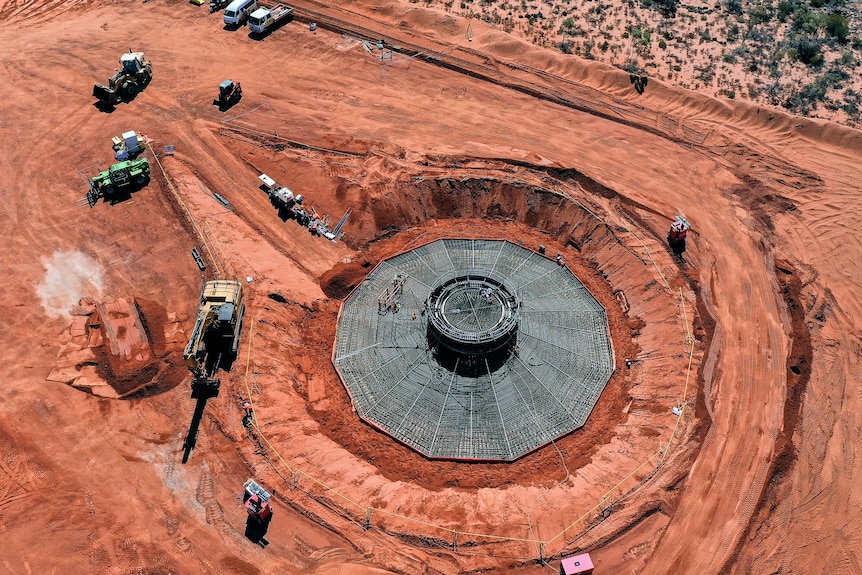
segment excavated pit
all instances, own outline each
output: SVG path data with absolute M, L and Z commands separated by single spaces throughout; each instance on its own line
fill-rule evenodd
M 358 250 L 351 262 L 339 264 L 320 277 L 322 290 L 332 298 L 343 298 L 364 279 L 370 267 L 414 244 L 447 237 L 506 238 L 534 251 L 543 245 L 549 258 L 561 253 L 567 266 L 579 277 L 606 309 L 617 362 L 612 377 L 584 427 L 556 441 L 556 447 L 575 457 L 568 464 L 570 472 L 590 463 L 593 454 L 616 437 L 619 426 L 626 426 L 630 412 L 626 409 L 635 400 L 629 392 L 633 384 L 624 359 L 637 356 L 639 349 L 638 337 L 646 322 L 628 308 L 635 295 L 623 297 L 616 270 L 604 271 L 609 264 L 618 269 L 624 259 L 647 275 L 642 283 L 647 293 L 660 291 L 644 262 L 622 243 L 611 227 L 596 217 L 587 206 L 536 186 L 515 184 L 493 178 L 437 179 L 407 177 L 382 193 L 376 189 L 346 190 L 346 196 L 357 193 L 368 196 L 369 211 L 365 216 L 373 221 L 373 229 L 363 236 L 348 236 L 343 239 Z M 357 456 L 378 466 L 379 471 L 391 480 L 415 481 L 438 488 L 453 486 L 465 488 L 498 487 L 513 483 L 541 484 L 560 470 L 560 454 L 550 446 L 509 464 L 431 461 L 359 421 L 352 409 L 350 399 L 335 376 L 325 383 L 330 389 L 326 401 L 311 405 L 309 410 L 325 434 Z M 643 425 L 643 436 L 654 441 L 661 433 L 649 425 Z M 582 191 L 583 176 L 566 178 L 569 185 Z M 605 198 L 614 196 L 613 192 L 595 183 Z M 334 341 L 334 329 L 319 338 L 329 342 Z M 647 407 L 648 411 L 664 413 L 666 408 Z M 652 218 L 647 212 L 640 218 Z M 642 388 L 639 398 L 648 392 Z
M 368 520 L 362 506 L 386 509 L 411 519 L 401 522 L 375 513 L 374 526 L 420 538 L 441 536 L 440 530 L 418 526 L 444 524 L 476 533 L 518 537 L 527 518 L 517 513 L 502 521 L 476 517 L 472 512 L 485 489 L 498 489 L 514 508 L 538 516 L 565 514 L 575 518 L 604 498 L 633 498 L 632 505 L 605 504 L 600 515 L 582 517 L 578 530 L 589 528 L 590 540 L 613 536 L 641 520 L 640 511 L 650 501 L 660 501 L 656 524 L 664 524 L 681 491 L 662 480 L 645 490 L 638 489 L 662 460 L 655 448 L 673 441 L 675 452 L 695 457 L 709 422 L 702 414 L 675 427 L 673 410 L 683 398 L 696 407 L 700 384 L 699 365 L 709 346 L 712 323 L 697 296 L 698 270 L 681 268 L 670 256 L 663 239 L 669 220 L 577 172 L 488 159 L 421 155 L 388 148 L 378 154 L 372 148 L 349 157 L 324 150 L 295 150 L 281 142 L 241 139 L 234 131 L 224 144 L 260 172 L 286 175 L 283 183 L 304 194 L 320 213 L 340 215 L 349 206 L 353 211 L 340 243 L 350 250 L 335 266 L 315 274 L 326 298 L 304 302 L 268 297 L 255 325 L 255 372 L 279 374 L 295 398 L 271 399 L 274 410 L 257 412 L 267 423 L 268 434 L 292 438 L 277 444 L 278 454 L 312 477 L 323 478 L 321 485 L 301 481 L 312 497 L 358 523 Z M 331 361 L 340 304 L 380 262 L 412 248 L 446 238 L 506 240 L 555 260 L 557 255 L 605 308 L 615 361 L 614 372 L 583 427 L 511 462 L 432 460 L 359 419 Z M 248 218 L 251 225 L 270 236 L 286 225 L 292 243 L 304 235 L 295 222 L 279 220 L 275 228 Z M 276 240 L 268 239 L 277 250 L 306 266 Z M 539 537 L 554 538 L 558 528 L 548 523 Z M 699 256 L 696 235 L 688 248 L 693 257 Z M 486 546 L 481 537 L 471 542 L 459 538 L 459 544 Z M 687 341 L 692 341 L 692 362 L 684 352 Z M 686 397 L 686 371 L 694 367 Z M 313 193 L 320 188 L 332 188 L 336 194 Z M 511 541 L 498 549 L 510 553 Z

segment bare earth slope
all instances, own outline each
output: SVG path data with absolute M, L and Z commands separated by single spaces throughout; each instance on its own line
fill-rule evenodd
M 852 487 L 858 481 L 859 255 L 862 133 L 678 91 L 656 82 L 637 100 L 626 73 L 540 49 L 475 23 L 469 44 L 450 16 L 408 4 L 296 3 L 297 19 L 260 40 L 222 27 L 221 16 L 182 2 L 0 2 L 0 73 L 6 85 L 0 119 L 5 288 L 0 298 L 4 399 L 0 407 L 0 571 L 11 573 L 457 573 L 497 569 L 521 574 L 547 571 L 540 562 L 587 549 L 603 573 L 858 573 L 860 501 Z M 440 237 L 495 237 L 559 252 L 607 308 L 618 368 L 585 428 L 510 465 L 428 461 L 358 421 L 329 360 L 339 302 L 381 258 Z M 200 281 L 217 276 L 242 278 L 249 306 L 241 355 L 207 410 L 190 463 L 180 465 L 182 442 L 193 407 L 181 354 L 193 322 Z M 81 205 L 86 179 L 112 163 L 110 138 L 131 128 L 151 137 L 152 182 L 123 202 Z M 333 244 L 282 218 L 257 185 L 260 171 L 306 196 L 308 205 L 336 220 L 351 207 L 343 239 Z M 154 81 L 132 101 L 107 112 L 93 106 L 92 84 L 104 82 L 126 49 L 144 50 L 154 65 Z M 120 361 L 87 319 L 94 305 L 122 311 L 118 302 L 136 302 L 150 350 Z M 245 513 L 236 498 L 249 475 L 277 491 L 269 546 L 264 550 L 243 538 Z M 693 223 L 686 264 L 672 259 L 663 246 L 667 224 L 679 213 Z M 210 104 L 226 76 L 242 82 L 245 98 L 225 115 Z M 255 402 L 255 429 L 241 427 L 240 397 Z M 91 395 L 102 387 L 143 390 L 121 400 Z M 209 265 L 202 274 L 189 253 L 196 246 Z

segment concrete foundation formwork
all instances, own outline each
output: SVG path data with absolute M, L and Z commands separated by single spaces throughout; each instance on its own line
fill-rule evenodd
M 512 461 L 584 425 L 615 367 L 605 310 L 568 268 L 542 255 L 506 241 L 449 239 L 436 241 L 381 262 L 342 304 L 332 360 L 351 396 L 359 417 L 429 458 Z

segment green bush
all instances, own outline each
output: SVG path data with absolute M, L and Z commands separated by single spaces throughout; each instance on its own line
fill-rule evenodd
M 661 39 L 658 44 L 659 48 L 662 49 L 666 49 L 667 47 L 667 43 L 664 41 L 666 40 Z
M 844 92 L 844 104 L 842 107 L 845 112 L 850 116 L 854 118 L 858 118 L 860 113 L 860 95 L 850 88 Z
M 843 81 L 850 78 L 850 74 L 847 72 L 837 67 L 833 66 L 824 74 L 823 78 L 828 85 L 840 88 Z
M 820 52 L 821 46 L 820 40 L 816 38 L 805 36 L 798 36 L 793 43 L 798 60 L 811 67 L 820 66 L 823 62 L 823 57 Z
M 791 25 L 794 30 L 810 34 L 816 33 L 820 26 L 820 20 L 817 15 L 806 8 L 801 8 L 794 12 Z
M 826 94 L 828 87 L 827 83 L 820 77 L 813 82 L 806 85 L 800 90 L 789 97 L 783 104 L 786 107 L 804 115 L 808 114 L 812 108 L 816 108 L 818 102 L 823 100 Z
M 676 14 L 678 2 L 680 0 L 652 0 L 654 5 L 661 12 L 664 17 L 669 18 L 674 18 Z
M 742 14 L 742 4 L 741 0 L 725 0 L 725 8 L 729 13 L 737 15 Z
M 740 30 L 738 25 L 734 23 L 728 23 L 726 30 L 726 38 L 728 42 L 733 42 L 738 39 Z
M 849 23 L 846 17 L 839 13 L 834 13 L 824 17 L 824 28 L 829 36 L 835 38 L 841 42 L 845 42 L 849 33 Z
M 839 65 L 846 66 L 855 67 L 858 63 L 851 50 L 845 50 L 842 54 L 839 60 L 837 61 Z
M 768 22 L 773 16 L 771 9 L 769 7 L 762 5 L 757 5 L 749 11 L 749 17 L 752 25 Z
M 816 79 L 815 81 L 807 85 L 801 90 L 800 95 L 803 101 L 803 102 L 812 103 L 823 99 L 828 89 L 828 84 L 821 79 Z
M 787 0 L 780 0 L 778 4 L 778 10 L 777 14 L 778 18 L 781 22 L 785 22 L 788 16 L 792 13 L 794 9 L 794 5 L 791 1 Z

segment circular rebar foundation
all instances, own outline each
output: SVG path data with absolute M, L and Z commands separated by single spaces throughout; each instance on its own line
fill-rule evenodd
M 449 239 L 435 241 L 381 262 L 342 304 L 332 359 L 360 418 L 430 458 L 500 461 L 514 460 L 583 425 L 612 374 L 614 363 L 605 310 L 569 269 L 550 258 L 506 241 Z

